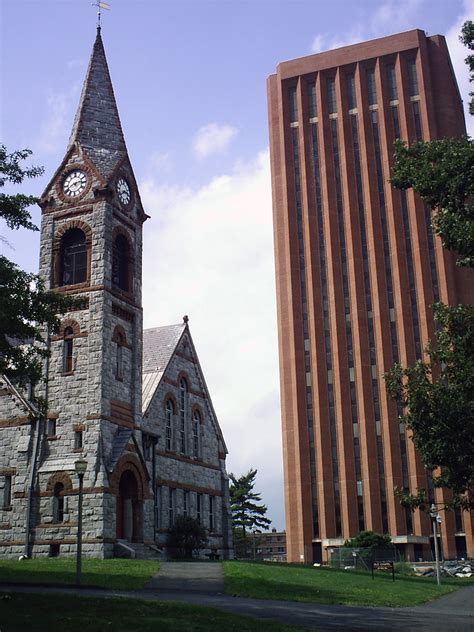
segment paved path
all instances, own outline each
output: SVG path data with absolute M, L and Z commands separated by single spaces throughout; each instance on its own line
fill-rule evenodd
M 160 562 L 160 572 L 153 577 L 146 589 L 159 592 L 166 591 L 194 592 L 205 593 L 212 595 L 224 592 L 224 577 L 222 564 L 215 562 Z
M 82 588 L 79 593 L 90 596 L 139 598 L 153 601 L 177 601 L 212 607 L 231 612 L 298 625 L 321 632 L 474 632 L 474 585 L 468 586 L 425 606 L 410 608 L 373 608 L 301 603 L 285 601 L 262 600 L 234 597 L 222 594 L 223 584 L 222 564 L 218 563 L 162 563 L 161 569 L 144 590 L 129 592 Z M 31 592 L 43 593 L 50 592 L 77 594 L 78 590 L 72 587 L 18 586 L 0 585 L 0 591 Z

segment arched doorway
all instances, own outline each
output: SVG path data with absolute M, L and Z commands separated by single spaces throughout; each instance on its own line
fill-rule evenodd
M 117 499 L 117 538 L 133 542 L 137 542 L 142 540 L 142 500 L 139 494 L 139 484 L 133 472 L 128 469 L 122 473 L 119 484 L 119 493 Z

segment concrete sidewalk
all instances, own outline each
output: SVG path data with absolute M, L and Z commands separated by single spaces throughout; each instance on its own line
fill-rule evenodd
M 210 595 L 217 594 L 222 594 L 224 591 L 224 577 L 222 564 L 218 562 L 161 562 L 159 573 L 153 577 L 151 581 L 147 584 L 146 589 L 159 592 L 168 591 L 193 592 L 205 593 Z

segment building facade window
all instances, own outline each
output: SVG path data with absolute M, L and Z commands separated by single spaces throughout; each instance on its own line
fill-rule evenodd
M 209 529 L 211 532 L 214 531 L 214 525 L 215 527 L 214 520 L 214 505 L 215 501 L 214 496 L 210 495 L 209 498 Z
M 329 114 L 336 114 L 337 110 L 336 89 L 335 78 L 331 77 L 327 79 L 327 100 L 328 110 Z
M 169 494 L 168 515 L 168 525 L 170 529 L 174 524 L 175 501 L 175 489 L 173 488 L 169 488 Z
M 115 370 L 116 379 L 121 380 L 123 379 L 123 351 L 125 343 L 125 338 L 122 332 L 118 332 L 116 340 L 116 372 Z
M 74 332 L 72 327 L 66 327 L 64 331 L 63 338 L 63 357 L 62 370 L 65 374 L 73 371 L 73 358 L 74 336 Z
M 172 435 L 173 425 L 174 411 L 174 405 L 172 400 L 168 399 L 166 403 L 166 418 L 165 441 L 165 447 L 166 451 L 172 451 Z
M 64 485 L 58 482 L 54 487 L 53 496 L 53 523 L 62 523 L 64 520 Z
M 417 74 L 416 65 L 416 58 L 412 58 L 408 60 L 407 68 L 408 72 L 408 77 L 409 95 L 410 97 L 419 95 L 419 90 Z
M 83 431 L 81 430 L 76 430 L 74 433 L 74 447 L 76 450 L 84 448 L 83 447 Z
M 183 516 L 186 518 L 188 516 L 189 508 L 189 491 L 185 490 L 183 492 Z
M 3 478 L 3 491 L 2 508 L 6 509 L 11 507 L 12 501 L 12 475 L 5 475 Z
M 87 252 L 86 237 L 83 231 L 78 228 L 72 228 L 64 234 L 61 240 L 60 255 L 61 259 L 60 274 L 60 286 L 71 285 L 81 283 L 86 281 L 87 277 Z
M 46 429 L 46 433 L 47 437 L 52 437 L 56 436 L 56 419 L 49 419 L 47 420 Z
M 201 417 L 200 412 L 196 410 L 193 415 L 193 455 L 196 459 L 200 457 L 200 439 Z
M 186 420 L 188 405 L 188 384 L 185 378 L 180 378 L 180 427 L 179 444 L 180 454 L 186 454 Z
M 201 522 L 202 508 L 202 494 L 198 493 L 197 495 L 196 502 L 196 518 L 199 523 Z
M 366 79 L 367 77 L 367 86 L 368 100 L 369 106 L 377 104 L 377 93 L 376 88 L 375 69 L 371 68 L 367 70 Z
M 124 235 L 120 234 L 115 239 L 113 245 L 112 268 L 112 279 L 113 285 L 123 291 L 128 292 L 131 290 L 131 279 L 130 256 L 130 247 L 127 239 Z

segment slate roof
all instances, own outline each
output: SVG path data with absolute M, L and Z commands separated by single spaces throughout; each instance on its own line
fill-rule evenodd
M 101 36 L 98 30 L 84 83 L 79 105 L 70 138 L 68 148 L 76 142 L 82 147 L 98 169 L 106 178 L 110 176 L 119 161 L 126 155 L 127 151 L 118 111 Z
M 149 372 L 164 371 L 177 345 L 186 326 L 184 323 L 143 330 L 143 373 Z
M 178 324 L 143 330 L 143 358 L 142 401 L 142 411 L 145 413 L 158 386 L 162 376 L 173 354 L 186 327 L 185 323 Z

